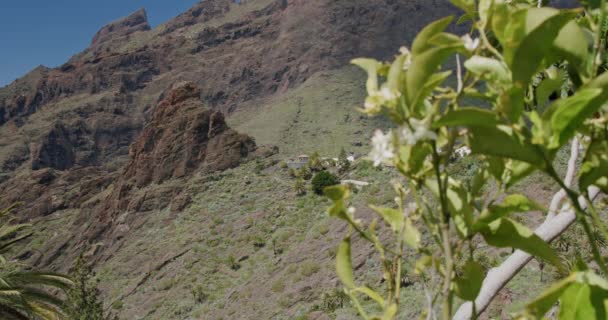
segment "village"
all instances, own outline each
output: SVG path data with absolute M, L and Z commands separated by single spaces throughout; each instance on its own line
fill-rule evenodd
M 311 180 L 312 188 L 315 193 L 322 194 L 322 189 L 327 186 L 338 184 L 349 186 L 351 189 L 360 190 L 370 185 L 367 181 L 340 178 L 351 168 L 357 160 L 365 160 L 367 157 L 359 157 L 352 153 L 347 153 L 343 148 L 337 158 L 321 157 L 317 151 L 310 155 L 306 154 L 301 154 L 283 161 L 281 166 L 289 170 L 290 177 L 297 179 L 294 185 L 295 194 L 302 195 L 306 193 L 306 185 L 305 181 Z M 471 154 L 471 150 L 467 145 L 462 145 L 455 148 L 450 157 L 450 162 L 454 162 Z M 383 166 L 392 167 L 393 165 L 386 162 Z

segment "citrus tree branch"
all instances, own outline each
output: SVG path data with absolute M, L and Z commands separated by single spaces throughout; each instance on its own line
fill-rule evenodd
M 570 153 L 570 157 L 568 162 L 566 175 L 564 179 L 564 184 L 568 187 L 572 186 L 572 182 L 576 172 L 576 163 L 578 159 L 579 153 L 579 143 L 578 138 L 575 137 L 572 141 Z M 559 206 L 562 201 L 567 195 L 566 190 L 562 189 L 554 195 L 554 196 L 551 202 L 546 220 L 552 219 L 557 213 Z
M 476 310 L 479 315 L 488 307 L 490 303 L 497 294 L 532 258 L 532 256 L 520 250 L 517 250 L 499 266 L 489 270 L 487 275 L 483 282 L 482 288 L 476 300 Z M 575 209 L 565 204 L 559 214 L 552 218 L 547 220 L 535 230 L 536 234 L 545 241 L 550 242 L 566 231 L 571 224 L 575 221 L 576 217 Z M 467 320 L 471 318 L 471 302 L 467 302 L 462 304 L 454 316 L 452 320 Z M 599 189 L 595 186 L 589 188 L 589 197 L 592 201 L 599 195 Z M 583 209 L 587 209 L 587 204 L 582 196 L 579 200 L 580 204 Z
M 520 250 L 517 250 L 499 266 L 489 270 L 483 282 L 482 288 L 478 296 L 475 301 L 475 309 L 478 315 L 482 313 L 488 306 L 501 289 L 532 259 L 532 256 Z M 572 206 L 564 204 L 557 215 L 557 209 L 562 201 L 566 196 L 566 191 L 562 189 L 554 195 L 550 205 L 548 217 L 534 232 L 545 241 L 550 242 L 566 231 L 571 224 L 576 220 L 576 213 Z M 577 138 L 572 141 L 571 148 L 571 152 L 564 184 L 570 186 L 574 178 L 579 151 L 579 143 Z M 462 304 L 455 314 L 452 320 L 466 320 L 471 319 L 472 313 L 472 302 L 467 302 Z M 588 189 L 589 198 L 592 202 L 598 196 L 600 190 L 593 186 Z M 582 209 L 587 209 L 587 201 L 581 196 L 578 200 Z

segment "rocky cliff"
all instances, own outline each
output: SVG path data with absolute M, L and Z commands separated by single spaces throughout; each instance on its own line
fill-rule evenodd
M 78 175 L 84 172 L 100 174 L 101 181 L 124 171 L 135 178 L 138 185 L 189 175 L 199 169 L 220 170 L 234 165 L 253 145 L 231 131 L 204 142 L 198 136 L 208 124 L 212 130 L 227 130 L 220 114 L 236 112 L 244 102 L 282 93 L 302 83 L 316 72 L 342 66 L 355 56 L 389 57 L 402 44 L 410 41 L 420 26 L 436 17 L 452 12 L 452 8 L 443 1 L 351 0 L 319 0 L 315 1 L 251 0 L 236 4 L 231 0 L 206 0 L 165 24 L 151 30 L 144 9 L 104 27 L 94 36 L 91 46 L 58 68 L 39 67 L 0 91 L 0 188 L 3 192 L 2 204 L 24 201 L 26 216 L 30 218 L 67 208 L 79 208 L 83 201 L 94 196 L 96 192 L 78 186 Z M 188 98 L 199 101 L 178 108 L 161 95 L 164 90 L 181 81 L 191 81 L 200 91 L 200 96 Z M 167 133 L 165 122 L 172 112 L 191 112 L 204 106 L 216 111 L 206 110 L 187 120 L 185 115 L 173 119 L 176 130 L 187 130 L 181 133 Z M 76 179 L 79 196 L 58 195 L 54 184 L 67 178 Z M 40 188 L 36 187 L 40 169 L 51 173 L 54 179 Z M 232 154 L 224 154 L 232 139 L 239 140 L 242 150 Z M 173 134 L 184 140 L 181 146 L 172 145 Z M 38 203 L 53 193 L 53 205 Z M 147 137 L 149 141 L 136 140 L 137 135 Z M 153 154 L 144 153 L 150 148 L 155 149 Z M 167 165 L 179 158 L 174 167 Z
M 100 265 L 117 263 L 127 255 L 138 262 L 132 266 L 133 277 L 144 276 L 133 285 L 132 278 L 123 277 L 120 290 L 103 289 L 117 299 L 135 294 L 149 281 L 157 259 L 170 261 L 174 257 L 140 254 L 154 247 L 132 249 L 131 245 L 139 243 L 141 236 L 178 223 L 186 210 L 196 212 L 206 229 L 210 219 L 206 216 L 216 204 L 207 203 L 193 207 L 193 199 L 210 192 L 207 188 L 225 171 L 253 159 L 262 159 L 275 153 L 276 149 L 256 146 L 253 138 L 230 128 L 225 119 L 248 111 L 270 99 L 282 99 L 321 73 L 342 68 L 354 57 L 369 56 L 384 59 L 391 57 L 401 45 L 409 43 L 422 26 L 435 19 L 455 12 L 446 0 L 243 0 L 236 4 L 233 0 L 205 0 L 165 24 L 151 29 L 143 9 L 99 29 L 88 48 L 57 68 L 39 67 L 0 91 L 0 191 L 3 195 L 0 206 L 22 202 L 16 219 L 31 221 L 42 229 L 55 225 L 57 229 L 46 232 L 33 249 L 23 252 L 20 257 L 40 266 L 66 271 L 71 265 L 72 258 L 84 250 Z M 192 250 L 189 242 L 172 241 L 165 250 Z M 274 180 L 266 192 L 277 198 L 286 197 L 284 192 Z M 132 318 L 139 317 L 139 311 L 153 312 L 153 305 L 124 310 Z M 237 220 L 239 235 L 247 235 L 256 226 Z M 235 189 L 246 189 L 254 180 L 245 173 Z M 237 207 L 252 207 L 247 194 L 239 194 Z M 238 192 L 229 187 L 217 195 L 218 200 Z M 265 220 L 270 213 L 254 212 L 251 219 Z M 306 248 L 309 255 L 322 254 L 320 250 Z M 294 263 L 306 258 L 295 255 L 288 260 Z M 334 120 L 348 124 L 352 116 Z M 201 238 L 214 238 L 214 234 L 203 233 Z M 353 95 L 350 89 L 335 95 Z M 259 311 L 262 318 L 273 315 Z M 246 260 L 250 253 L 243 253 L 241 258 Z M 251 289 L 256 282 L 245 284 Z

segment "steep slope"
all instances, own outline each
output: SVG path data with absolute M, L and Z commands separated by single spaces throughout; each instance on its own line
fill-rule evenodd
M 33 221 L 39 232 L 19 256 L 41 267 L 69 270 L 74 256 L 84 251 L 94 261 L 104 280 L 104 293 L 124 319 L 154 319 L 289 318 L 323 305 L 321 295 L 335 287 L 330 254 L 339 226 L 328 228 L 323 212 L 324 200 L 311 196 L 296 198 L 286 172 L 277 171 L 276 162 L 295 153 L 319 151 L 334 157 L 341 147 L 363 154 L 368 133 L 383 123 L 361 117 L 354 109 L 361 102 L 362 74 L 347 66 L 349 60 L 359 56 L 390 57 L 402 44 L 407 44 L 424 24 L 454 11 L 447 1 L 375 0 L 242 0 L 239 5 L 230 0 L 205 0 L 171 21 L 151 30 L 143 10 L 103 27 L 93 38 L 91 46 L 56 69 L 40 67 L 0 91 L 0 205 L 23 202 L 16 219 Z M 211 297 L 192 303 L 191 291 L 200 285 Z M 380 189 L 362 193 L 362 199 L 386 198 Z M 376 173 L 379 179 L 390 179 L 390 174 L 361 171 L 361 177 Z M 237 313 L 242 304 L 256 310 L 246 314 Z M 276 287 L 297 270 L 300 276 Z M 233 270 L 228 261 L 237 260 L 240 270 Z M 282 246 L 279 254 L 270 238 Z M 279 145 L 280 156 L 275 148 L 261 145 Z

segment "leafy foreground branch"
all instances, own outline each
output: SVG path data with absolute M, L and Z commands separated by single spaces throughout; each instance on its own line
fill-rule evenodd
M 474 319 L 485 310 L 497 293 L 534 257 L 568 275 L 526 305 L 516 316 L 523 319 L 540 319 L 552 308 L 559 305 L 559 319 L 606 319 L 608 298 L 608 269 L 598 236 L 608 241 L 608 231 L 593 200 L 608 190 L 608 128 L 606 118 L 608 91 L 608 78 L 605 49 L 606 44 L 605 1 L 582 1 L 580 9 L 566 10 L 544 7 L 542 1 L 470 0 L 452 0 L 464 13 L 459 22 L 469 21 L 471 33 L 461 37 L 445 31 L 453 18 L 437 20 L 419 32 L 410 49 L 404 47 L 392 63 L 384 63 L 371 59 L 357 59 L 352 62 L 367 71 L 367 97 L 362 111 L 370 116 L 385 115 L 394 123 L 393 129 L 387 132 L 375 131 L 370 156 L 375 165 L 393 165 L 403 178 L 394 182 L 395 206 L 372 208 L 387 227 L 379 225 L 377 220 L 366 223 L 356 217 L 356 208 L 349 206 L 350 191 L 345 186 L 327 187 L 324 192 L 334 202 L 328 213 L 349 223 L 349 231 L 337 250 L 337 272 L 354 306 L 364 319 L 396 319 L 403 308 L 400 299 L 401 278 L 406 265 L 414 265 L 414 270 L 424 281 L 426 304 L 422 319 Z M 351 239 L 356 235 L 374 245 L 384 273 L 385 285 L 375 288 L 358 285 L 352 266 Z M 582 228 L 591 252 L 589 256 L 579 255 L 575 264 L 568 264 L 549 243 L 574 223 Z M 513 186 L 537 171 L 562 187 L 553 198 L 548 210 L 527 195 L 512 192 Z M 470 152 L 481 168 L 470 179 L 462 180 L 450 175 L 453 153 L 465 154 Z M 496 248 L 518 249 L 498 268 L 487 271 L 479 259 L 481 245 Z M 547 219 L 535 232 L 511 217 L 514 213 L 544 211 Z M 571 155 L 565 178 L 561 177 L 554 166 L 556 154 L 571 142 Z M 456 75 L 440 68 L 455 56 L 457 62 Z M 378 308 L 371 309 L 361 303 L 362 296 L 375 302 Z M 467 302 L 455 310 L 456 297 Z

